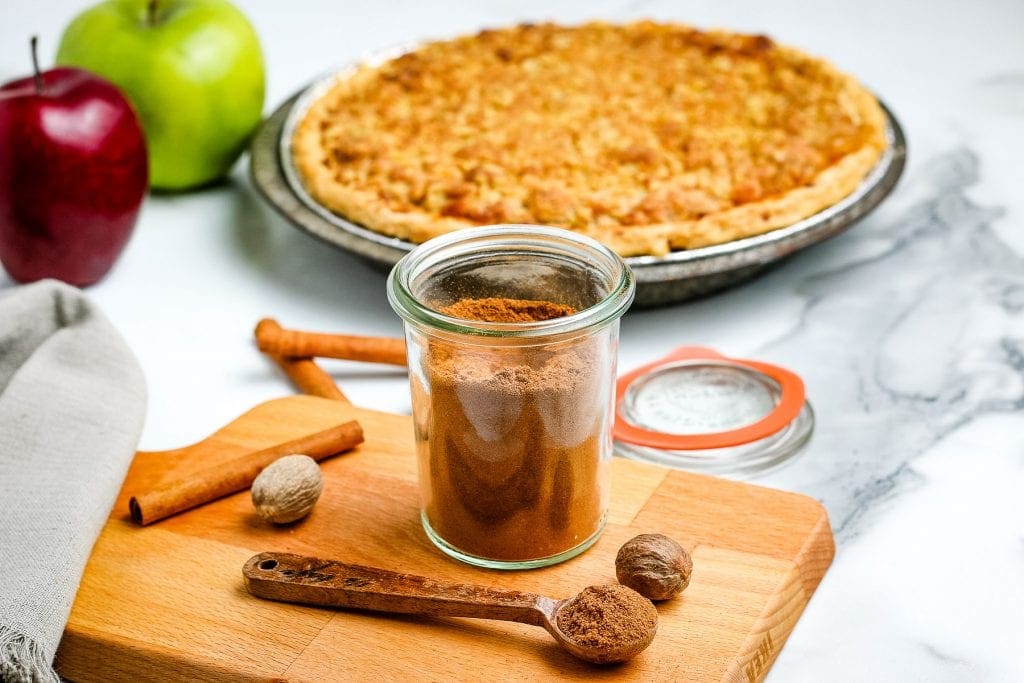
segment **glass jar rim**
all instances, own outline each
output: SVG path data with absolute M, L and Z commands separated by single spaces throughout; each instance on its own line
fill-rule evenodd
M 619 318 L 634 300 L 635 284 L 631 269 L 619 255 L 601 243 L 587 236 L 565 229 L 522 224 L 503 224 L 490 226 L 459 229 L 432 239 L 419 245 L 400 260 L 390 272 L 387 283 L 388 300 L 395 312 L 406 322 L 457 334 L 491 337 L 516 338 L 561 335 L 595 327 Z M 521 247 L 542 241 L 581 248 L 596 260 L 611 266 L 608 291 L 600 301 L 571 315 L 546 320 L 527 322 L 486 322 L 449 316 L 421 302 L 412 292 L 410 283 L 420 264 L 441 252 L 471 241 L 505 243 Z

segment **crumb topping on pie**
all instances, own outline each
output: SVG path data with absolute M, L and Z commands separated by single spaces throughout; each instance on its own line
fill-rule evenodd
M 532 223 L 564 227 L 589 234 L 625 255 L 653 254 L 720 243 L 792 224 L 842 199 L 861 182 L 885 149 L 885 118 L 876 100 L 858 82 L 824 62 L 761 36 L 701 31 L 685 26 L 642 22 L 625 25 L 593 23 L 571 28 L 551 24 L 518 26 L 429 44 L 378 65 L 363 65 L 342 77 L 308 109 L 293 138 L 294 161 L 310 194 L 329 209 L 378 232 L 417 242 L 465 226 L 501 223 Z

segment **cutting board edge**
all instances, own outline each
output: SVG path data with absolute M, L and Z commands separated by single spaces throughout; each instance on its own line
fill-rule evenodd
M 208 659 L 190 658 L 184 653 L 143 641 L 127 639 L 113 639 L 90 635 L 87 629 L 77 629 L 69 626 L 64 632 L 55 657 L 54 667 L 63 677 L 66 672 L 76 672 L 75 683 L 103 682 L 114 680 L 125 680 L 125 675 L 137 683 L 161 683 L 171 680 L 200 680 L 211 683 L 247 681 L 265 681 L 274 679 L 272 674 L 239 672 Z M 108 670 L 103 664 L 104 659 L 116 659 L 120 664 Z M 90 652 L 92 648 L 105 650 L 105 657 L 99 658 Z M 93 675 L 79 676 L 79 672 L 88 672 Z M 137 663 L 126 670 L 125 664 Z
M 784 647 L 832 563 L 835 555 L 835 542 L 827 510 L 821 502 L 812 497 L 801 494 L 791 494 L 806 500 L 808 504 L 818 509 L 820 514 L 806 542 L 794 560 L 794 570 L 801 584 L 799 593 L 786 602 L 794 607 L 786 618 L 783 626 L 774 636 L 769 625 L 752 633 L 740 649 L 734 667 L 727 675 L 736 681 L 758 682 L 763 681 Z M 772 602 L 766 605 L 759 618 L 759 622 L 769 622 L 776 609 Z M 784 591 L 778 590 L 775 595 L 781 595 Z

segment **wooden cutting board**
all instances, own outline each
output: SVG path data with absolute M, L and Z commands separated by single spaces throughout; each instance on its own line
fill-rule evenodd
M 316 397 L 294 396 L 262 404 L 199 444 L 170 452 L 138 452 L 113 512 L 91 555 L 56 659 L 60 675 L 75 681 L 144 680 L 336 680 L 376 677 L 428 680 L 586 678 L 615 677 L 654 680 L 759 680 L 764 677 L 832 559 L 835 548 L 826 512 L 818 502 L 804 496 L 615 459 L 609 524 L 599 542 L 583 555 L 557 566 L 522 573 L 475 569 L 452 560 L 430 545 L 420 526 L 411 418 L 367 410 Z M 614 557 L 621 543 L 642 532 L 661 532 L 676 538 L 693 553 L 692 584 L 679 598 L 659 605 L 659 632 L 651 647 L 631 662 L 606 669 L 573 660 L 541 629 L 525 625 L 465 619 L 411 617 L 337 611 L 269 602 L 247 595 L 240 570 L 250 556 L 266 549 L 306 554 L 448 579 L 532 591 L 558 598 L 571 596 L 587 585 L 614 581 Z M 363 425 L 367 441 L 355 450 L 322 463 L 326 490 L 310 517 L 290 527 L 274 527 L 257 519 L 246 491 L 142 529 L 129 521 L 127 498 L 162 481 L 354 418 Z

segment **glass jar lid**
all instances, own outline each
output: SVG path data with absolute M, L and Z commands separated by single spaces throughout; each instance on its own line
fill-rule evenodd
M 775 365 L 756 361 L 729 358 L 711 349 L 702 347 L 680 347 L 661 359 L 638 368 L 618 378 L 616 393 L 615 449 L 620 455 L 681 469 L 738 476 L 760 473 L 789 459 L 807 442 L 813 430 L 813 412 L 806 399 L 803 381 L 795 373 Z

